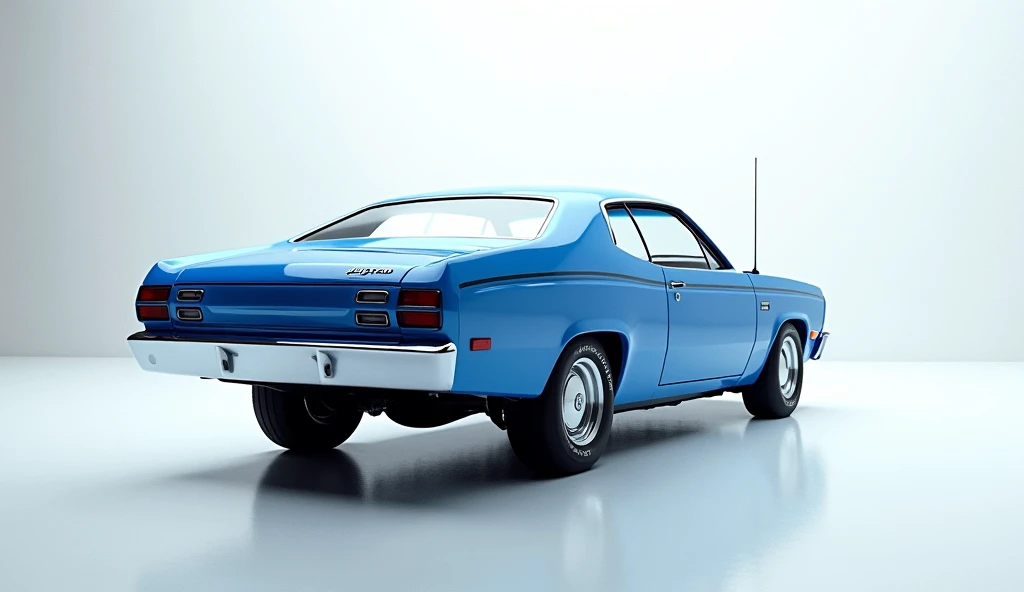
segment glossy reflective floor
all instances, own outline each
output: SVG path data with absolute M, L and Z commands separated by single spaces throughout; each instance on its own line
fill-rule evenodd
M 847 364 L 822 362 L 809 366 L 801 406 L 790 420 L 752 422 L 735 396 L 616 416 L 611 449 L 591 473 L 560 480 L 534 480 L 512 455 L 503 432 L 476 417 L 431 432 L 400 428 L 382 418 L 366 418 L 352 440 L 333 453 L 310 457 L 279 452 L 257 429 L 245 387 L 143 373 L 129 360 L 0 359 L 0 590 L 475 590 L 1022 590 L 1024 586 L 1019 539 L 1024 526 L 1023 364 Z

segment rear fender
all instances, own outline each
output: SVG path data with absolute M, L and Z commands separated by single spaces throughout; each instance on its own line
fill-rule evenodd
M 559 358 L 573 340 L 592 334 L 615 334 L 620 341 L 620 355 L 615 355 L 611 352 L 607 352 L 615 374 L 615 383 L 616 389 L 621 384 L 629 357 L 629 327 L 625 322 L 608 319 L 598 320 L 592 319 L 578 321 L 569 326 L 562 339 Z M 551 364 L 552 371 L 557 361 L 557 357 Z
M 810 349 L 807 345 L 809 341 L 809 327 L 813 325 L 808 315 L 796 311 L 777 315 L 769 319 L 759 318 L 756 341 L 743 375 L 737 384 L 738 386 L 751 384 L 756 381 L 767 360 L 768 355 L 783 325 L 787 323 L 792 323 L 800 334 L 803 345 L 803 355 L 804 361 L 808 361 L 810 354 Z
M 625 343 L 624 345 L 628 344 L 628 336 L 630 329 L 628 325 L 621 321 L 610 319 L 583 319 L 570 324 L 566 330 L 561 341 L 561 351 L 563 351 L 570 342 L 577 338 L 589 333 L 608 332 L 619 334 L 623 339 Z M 551 364 L 552 368 L 557 360 L 557 357 Z

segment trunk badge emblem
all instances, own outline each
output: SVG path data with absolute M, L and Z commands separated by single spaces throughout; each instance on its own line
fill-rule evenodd
M 347 275 L 359 275 L 380 274 L 385 275 L 394 273 L 392 268 L 376 268 L 372 267 L 368 268 L 354 267 L 347 271 Z

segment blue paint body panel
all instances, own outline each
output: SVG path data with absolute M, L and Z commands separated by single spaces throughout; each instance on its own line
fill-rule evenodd
M 664 268 L 667 283 L 674 280 L 684 282 L 684 287 L 669 290 L 670 329 L 667 355 L 661 383 L 666 384 L 739 376 L 744 372 L 755 339 L 758 309 L 753 287 L 746 274 L 717 270 Z
M 453 393 L 535 398 L 542 392 L 554 366 L 568 342 L 584 334 L 599 334 L 622 349 L 617 378 L 616 405 L 629 405 L 746 385 L 756 380 L 781 324 L 793 322 L 803 337 L 805 360 L 814 348 L 809 335 L 823 330 L 825 302 L 816 286 L 781 278 L 737 272 L 717 247 L 685 214 L 667 203 L 630 192 L 564 187 L 503 187 L 422 194 L 373 204 L 451 196 L 544 196 L 556 202 L 540 236 L 531 240 L 439 237 L 342 239 L 298 242 L 286 241 L 266 246 L 164 260 L 153 266 L 143 284 L 203 289 L 203 322 L 171 321 L 145 323 L 147 332 L 184 337 L 260 340 L 315 339 L 320 341 L 395 344 L 456 344 L 457 354 Z M 615 245 L 603 208 L 610 200 L 653 204 L 669 210 L 686 223 L 727 268 L 715 270 L 667 267 L 631 255 Z M 442 293 L 441 329 L 404 329 L 394 322 L 400 288 L 434 288 Z M 388 302 L 372 309 L 387 312 L 392 320 L 388 327 L 372 328 L 355 325 L 355 292 L 367 289 L 388 292 Z M 490 337 L 491 350 L 470 351 L 471 338 Z M 350 274 L 353 268 L 390 268 L 389 274 Z M 179 305 L 172 299 L 169 305 L 172 320 Z M 684 282 L 685 287 L 669 288 L 672 281 Z

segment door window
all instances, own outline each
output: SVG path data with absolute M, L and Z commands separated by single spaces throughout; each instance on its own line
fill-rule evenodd
M 706 244 L 702 244 L 705 256 L 708 262 L 710 269 L 716 270 L 722 268 L 721 264 L 714 255 L 711 250 Z
M 635 220 L 653 263 L 670 267 L 706 269 L 711 268 L 699 242 L 690 230 L 676 217 L 668 212 L 656 209 L 631 207 L 629 211 Z

